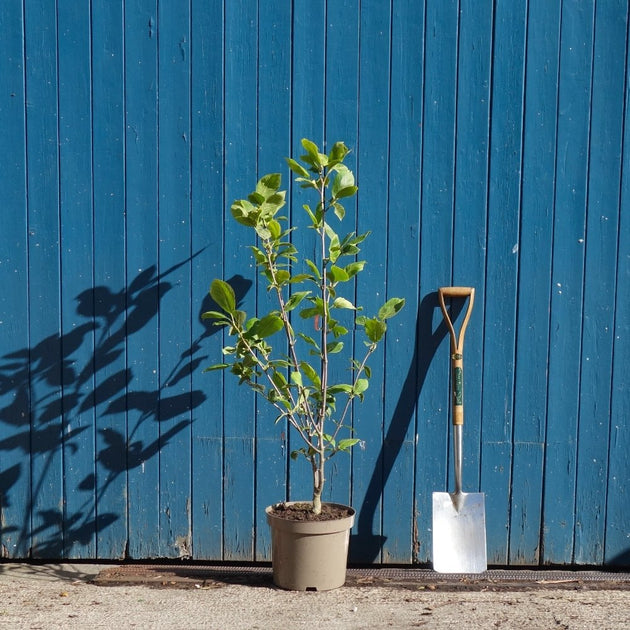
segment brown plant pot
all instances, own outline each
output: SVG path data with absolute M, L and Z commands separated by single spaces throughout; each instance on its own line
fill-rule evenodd
M 348 509 L 352 514 L 340 519 L 321 521 L 293 521 L 273 514 L 273 506 L 266 507 L 267 521 L 270 526 L 272 535 L 272 555 L 273 581 L 275 585 L 283 589 L 303 591 L 312 590 L 317 591 L 330 590 L 342 586 L 345 582 L 350 531 L 354 522 L 355 510 L 338 504 L 330 504 Z

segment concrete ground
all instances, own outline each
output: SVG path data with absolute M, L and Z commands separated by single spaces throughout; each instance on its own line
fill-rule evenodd
M 534 571 L 490 571 L 480 576 L 444 576 L 425 569 L 349 569 L 347 585 L 337 590 L 325 592 L 288 592 L 273 587 L 269 568 L 212 567 L 193 565 L 153 565 L 35 564 L 1 563 L 0 568 L 0 628 L 24 628 L 33 630 L 98 628 L 179 629 L 296 629 L 318 627 L 349 629 L 424 628 L 578 629 L 612 630 L 630 627 L 630 573 Z

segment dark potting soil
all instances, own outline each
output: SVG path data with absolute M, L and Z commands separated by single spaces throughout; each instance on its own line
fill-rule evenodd
M 321 514 L 317 515 L 312 512 L 312 504 L 307 502 L 290 504 L 284 503 L 278 503 L 273 506 L 273 514 L 284 519 L 296 521 L 324 521 L 341 519 L 349 516 L 353 513 L 351 509 L 339 505 L 329 504 L 322 504 Z

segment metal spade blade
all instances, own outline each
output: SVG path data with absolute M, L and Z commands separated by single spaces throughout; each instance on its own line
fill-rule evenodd
M 487 569 L 485 520 L 485 498 L 483 493 L 462 493 L 458 495 L 445 492 L 433 492 L 433 566 L 435 571 L 443 573 L 481 573 Z

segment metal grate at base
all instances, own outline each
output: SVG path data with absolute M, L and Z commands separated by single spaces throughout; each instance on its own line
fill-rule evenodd
M 630 583 L 630 573 L 598 571 L 560 570 L 514 569 L 490 569 L 480 574 L 458 573 L 451 574 L 439 573 L 430 569 L 395 567 L 377 567 L 373 568 L 349 568 L 347 573 L 360 575 L 401 580 L 401 579 L 419 581 L 451 581 L 456 582 L 464 580 L 488 581 L 531 582 L 548 582 L 569 580 L 591 582 L 607 582 L 614 581 Z
M 514 569 L 492 569 L 480 574 L 442 574 L 426 568 L 400 567 L 354 567 L 347 570 L 346 586 L 363 586 L 454 591 L 467 590 L 528 590 L 544 588 L 574 589 L 578 588 L 623 590 L 630 589 L 630 573 L 598 571 Z M 131 563 L 105 568 L 93 581 L 96 585 L 107 586 L 126 584 L 141 584 L 158 587 L 201 588 L 213 588 L 230 584 L 255 585 L 272 585 L 272 569 L 267 565 L 255 565 L 245 566 L 182 564 L 139 564 Z

